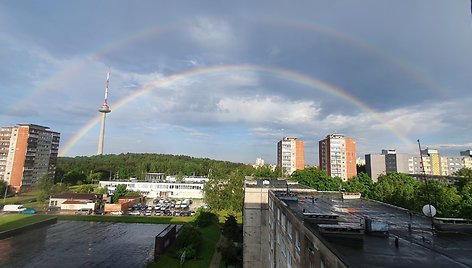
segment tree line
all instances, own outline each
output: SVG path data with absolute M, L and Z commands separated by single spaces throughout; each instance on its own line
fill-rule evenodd
M 305 185 L 321 191 L 337 191 L 360 192 L 364 198 L 368 198 L 380 201 L 405 208 L 414 211 L 421 212 L 423 205 L 430 204 L 435 206 L 438 212 L 437 216 L 444 217 L 459 217 L 472 219 L 472 169 L 463 168 L 454 174 L 460 177 L 455 183 L 451 184 L 444 180 L 437 180 L 419 181 L 407 175 L 400 173 L 385 174 L 379 177 L 378 182 L 373 183 L 370 177 L 365 173 L 361 173 L 345 182 L 338 178 L 334 178 L 327 175 L 325 171 L 313 167 L 302 170 L 297 170 L 292 174 L 291 179 Z
M 128 154 L 69 157 L 59 157 L 54 181 L 72 185 L 90 183 L 96 182 L 100 180 L 117 179 L 128 179 L 132 177 L 139 179 L 144 179 L 145 175 L 150 172 L 164 173 L 168 175 L 172 175 L 189 176 L 193 175 L 198 176 L 208 176 L 212 170 L 220 170 L 228 175 L 234 169 L 246 170 L 247 173 L 251 173 L 252 166 L 240 163 L 235 163 L 227 161 L 221 161 L 204 158 L 196 158 L 188 156 L 179 155 L 126 153 Z

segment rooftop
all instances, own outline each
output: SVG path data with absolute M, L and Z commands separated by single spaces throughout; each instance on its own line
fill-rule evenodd
M 92 200 L 97 199 L 97 196 L 95 194 L 79 193 L 63 193 L 61 194 L 55 195 L 50 198 L 54 198 L 65 199 L 82 200 Z
M 292 181 L 288 181 L 284 179 L 278 180 L 279 179 L 265 178 L 258 178 L 246 177 L 245 183 L 245 187 L 248 188 L 260 188 L 281 189 L 286 189 L 288 185 L 290 189 L 308 189 L 312 191 L 314 191 L 313 189 L 303 185 L 296 183 L 298 182 Z
M 339 193 L 308 193 L 298 194 L 296 198 L 286 198 L 285 192 L 275 192 L 276 196 L 286 204 L 299 220 L 303 221 L 305 226 L 324 242 L 335 254 L 349 266 L 358 267 L 472 267 L 472 233 L 439 233 L 431 230 L 431 220 L 424 216 L 412 213 L 407 210 L 378 202 L 362 199 L 343 200 Z M 389 236 L 364 234 L 365 218 L 369 218 L 380 224 L 388 225 Z M 323 217 L 323 219 L 313 219 L 317 217 Z M 409 232 L 408 224 L 412 224 Z M 396 244 L 396 238 L 398 238 L 398 248 Z M 337 232 L 338 236 L 331 236 Z M 350 234 L 352 239 L 347 238 Z

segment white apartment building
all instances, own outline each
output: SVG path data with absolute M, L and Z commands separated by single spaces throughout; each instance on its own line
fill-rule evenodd
M 203 189 L 204 185 L 209 179 L 205 177 L 185 177 L 180 180 L 173 176 L 167 176 L 165 180 L 159 181 L 140 181 L 133 179 L 126 181 L 99 181 L 99 187 L 107 187 L 109 194 L 113 194 L 118 185 L 126 185 L 128 191 L 139 191 L 145 196 L 151 198 L 161 197 L 166 198 L 194 198 L 199 199 L 203 198 Z
M 277 143 L 277 165 L 281 166 L 284 171 L 285 171 L 286 175 L 290 175 L 296 170 L 300 169 L 304 169 L 304 141 L 298 139 L 293 137 L 283 137 L 283 139 Z

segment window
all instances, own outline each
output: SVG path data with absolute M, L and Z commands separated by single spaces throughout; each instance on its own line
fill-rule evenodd
M 283 240 L 282 241 L 281 250 L 284 257 L 288 256 L 286 254 L 286 246 Z
M 286 229 L 286 217 L 284 213 L 282 213 L 281 224 L 282 229 L 285 233 Z
M 298 254 L 300 254 L 301 246 L 299 232 L 300 231 L 296 230 L 295 235 L 295 247 Z
M 292 225 L 290 221 L 288 219 L 287 221 L 287 235 L 290 241 L 291 239 L 292 241 Z

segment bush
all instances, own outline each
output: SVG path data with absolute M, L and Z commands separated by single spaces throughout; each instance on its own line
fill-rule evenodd
M 242 242 L 243 238 L 242 228 L 237 224 L 237 221 L 235 216 L 231 215 L 227 216 L 225 222 L 223 226 L 223 235 L 229 240 L 235 242 Z
M 213 223 L 217 223 L 218 222 L 218 218 L 216 214 L 204 209 L 199 209 L 198 211 L 197 209 L 195 223 L 198 227 L 205 227 Z
M 179 249 L 174 257 L 179 258 L 185 249 L 189 251 L 186 254 L 186 259 L 195 258 L 197 254 L 201 247 L 203 241 L 201 233 L 199 229 L 194 226 L 190 224 L 185 224 L 180 231 L 176 239 L 175 244 L 175 249 Z
M 185 258 L 186 260 L 193 259 L 197 258 L 197 250 L 191 245 L 188 246 L 183 248 L 181 248 L 177 253 L 177 258 L 181 258 L 182 255 L 185 251 Z

